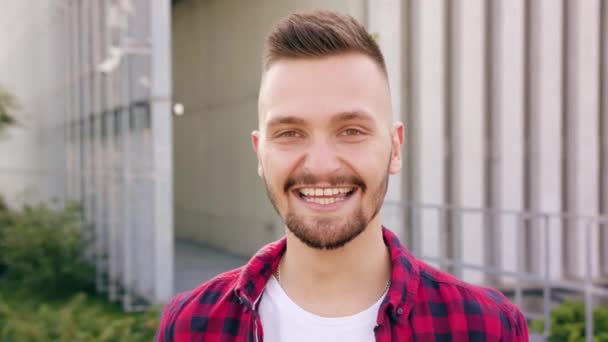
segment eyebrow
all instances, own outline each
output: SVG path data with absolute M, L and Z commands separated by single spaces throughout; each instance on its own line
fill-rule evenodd
M 361 120 L 366 121 L 373 122 L 372 116 L 368 113 L 364 111 L 356 110 L 352 110 L 354 111 L 348 111 L 339 113 L 333 116 L 330 123 L 334 124 L 345 121 Z
M 357 110 L 342 112 L 336 114 L 331 118 L 330 123 L 335 124 L 346 121 L 360 120 L 372 122 L 373 120 L 370 114 L 364 111 Z M 281 125 L 305 125 L 307 121 L 297 116 L 287 115 L 279 116 L 272 119 L 267 123 L 267 127 L 271 127 Z
M 268 127 L 271 127 L 281 125 L 303 125 L 307 122 L 305 120 L 295 116 L 285 115 L 287 116 L 282 116 L 276 117 L 270 120 L 267 124 Z

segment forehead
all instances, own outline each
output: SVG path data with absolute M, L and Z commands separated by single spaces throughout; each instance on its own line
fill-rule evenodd
M 362 54 L 347 54 L 329 57 L 315 58 L 281 59 L 275 62 L 265 73 L 262 79 L 258 108 L 261 127 L 265 126 L 267 122 L 277 116 L 294 115 L 308 121 L 319 121 L 331 120 L 331 115 L 347 112 L 368 112 L 376 120 L 390 119 L 390 99 L 387 80 L 384 74 L 372 59 Z

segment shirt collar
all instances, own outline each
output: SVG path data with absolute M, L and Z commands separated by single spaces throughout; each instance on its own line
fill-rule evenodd
M 383 235 L 384 241 L 388 248 L 391 260 L 391 284 L 387 294 L 380 308 L 380 313 L 384 312 L 388 315 L 379 314 L 377 323 L 381 325 L 387 316 L 394 322 L 405 322 L 404 317 L 408 317 L 415 302 L 417 290 L 419 286 L 420 278 L 419 266 L 416 260 L 413 256 L 400 242 L 397 236 L 387 228 L 383 227 Z
M 286 238 L 285 237 L 275 242 L 269 244 L 260 249 L 241 270 L 240 274 L 236 283 L 234 291 L 240 302 L 245 305 L 248 309 L 252 309 L 261 295 L 269 278 L 276 269 L 286 248 Z
M 402 321 L 399 317 L 408 317 L 415 300 L 417 290 L 420 279 L 418 265 L 415 259 L 401 243 L 395 234 L 386 228 L 382 227 L 384 241 L 388 248 L 391 260 L 391 284 L 387 294 L 380 308 L 380 312 L 386 311 L 388 317 L 395 321 Z M 278 266 L 280 260 L 286 249 L 286 238 L 284 237 L 278 241 L 268 244 L 258 251 L 242 269 L 234 290 L 237 297 L 248 309 L 253 309 L 262 294 L 268 280 Z M 378 324 L 383 324 L 384 315 L 379 315 Z

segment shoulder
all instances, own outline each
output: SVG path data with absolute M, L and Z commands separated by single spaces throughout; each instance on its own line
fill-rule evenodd
M 239 304 L 238 300 L 233 290 L 242 268 L 238 268 L 219 275 L 196 288 L 192 290 L 184 292 L 178 294 L 168 301 L 163 310 L 159 327 L 157 331 L 155 341 L 173 341 L 185 339 L 189 339 L 194 332 L 207 329 L 207 325 L 210 318 L 225 316 L 226 311 L 230 310 L 231 307 Z
M 420 283 L 415 307 L 427 311 L 432 317 L 447 317 L 451 323 L 466 324 L 468 334 L 479 335 L 483 340 L 504 339 L 511 341 L 527 341 L 528 336 L 527 329 L 527 324 L 524 316 L 517 306 L 513 305 L 501 292 L 491 288 L 472 285 L 458 279 L 451 275 L 420 262 Z

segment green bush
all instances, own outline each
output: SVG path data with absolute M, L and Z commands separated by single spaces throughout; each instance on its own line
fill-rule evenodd
M 0 196 L 0 342 L 83 341 L 151 341 L 159 322 L 160 308 L 154 307 L 142 313 L 124 313 L 119 305 L 110 303 L 94 293 L 94 270 L 90 262 L 91 255 L 86 253 L 91 241 L 87 236 L 81 208 L 73 204 L 53 209 L 45 205 L 27 206 L 20 210 L 10 210 Z
M 85 236 L 84 222 L 82 212 L 78 205 L 71 204 L 61 209 L 54 210 L 43 204 L 33 206 L 26 206 L 21 211 L 3 210 L 0 214 L 0 267 L 4 281 L 19 283 L 26 288 L 53 297 L 73 293 L 79 291 L 89 291 L 93 290 L 94 271 L 85 253 L 89 241 Z
M 566 301 L 551 312 L 551 320 L 550 333 L 548 341 L 557 342 L 572 342 L 585 341 L 585 306 L 583 302 L 578 302 Z M 608 307 L 595 307 L 593 311 L 593 340 L 596 342 L 608 342 Z M 531 322 L 531 330 L 542 333 L 544 329 L 544 322 L 540 320 Z
M 75 295 L 70 299 L 61 303 L 47 302 L 25 297 L 13 297 L 9 299 L 1 295 L 11 291 L 0 287 L 0 340 L 6 342 L 79 341 L 134 341 L 151 341 L 154 336 L 155 330 L 159 323 L 159 308 L 155 307 L 143 313 L 124 314 L 118 305 L 113 305 L 82 293 Z

